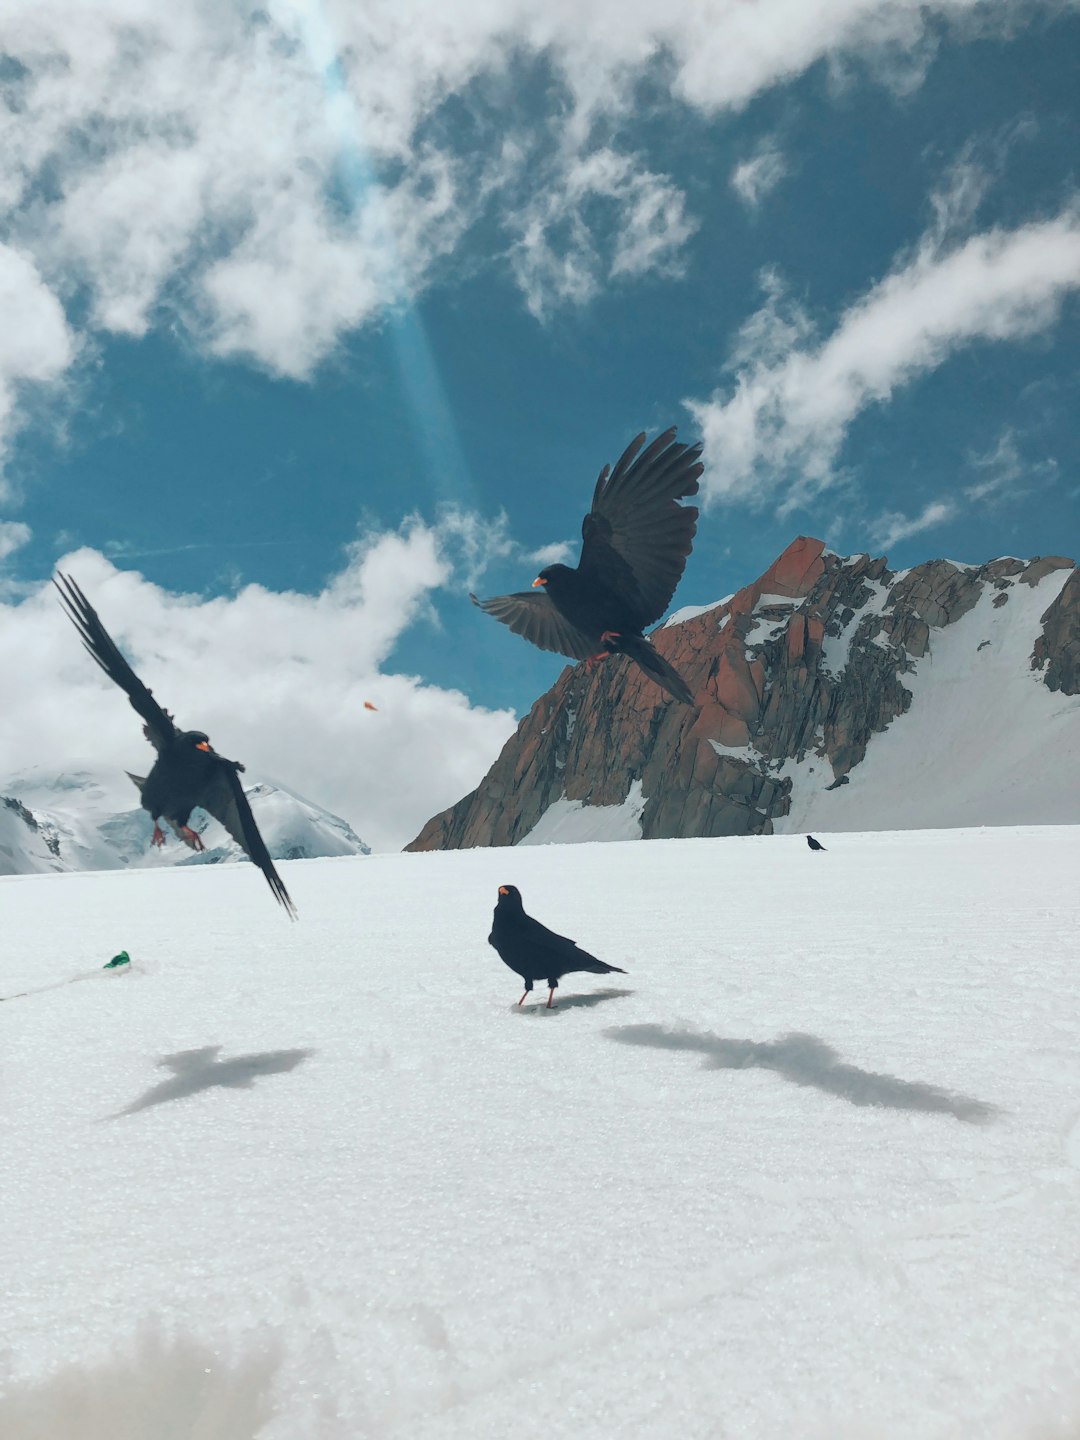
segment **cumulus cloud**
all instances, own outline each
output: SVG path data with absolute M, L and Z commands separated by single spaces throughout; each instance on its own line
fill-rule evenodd
M 1032 16 L 1071 8 L 1075 0 L 845 0 L 716 0 L 674 0 L 661 10 L 643 0 L 499 0 L 371 0 L 275 0 L 256 8 L 187 0 L 164 8 L 150 0 L 109 0 L 74 6 L 64 0 L 6 0 L 0 79 L 0 212 L 7 248 L 0 252 L 0 291 L 12 282 L 40 323 L 18 327 L 36 348 L 0 339 L 0 446 L 25 383 L 55 381 L 72 362 L 82 337 L 100 332 L 139 336 L 160 323 L 176 325 L 210 353 L 248 358 L 278 374 L 306 377 L 348 332 L 430 285 L 482 215 L 509 235 L 508 260 L 534 313 L 586 301 L 605 283 L 674 269 L 695 223 L 677 186 L 627 139 L 644 79 L 658 102 L 711 114 L 734 109 L 819 62 L 929 54 L 944 20 L 957 31 L 1005 32 Z M 762 157 L 741 188 L 760 197 L 779 163 Z M 445 118 L 450 99 L 475 120 L 465 128 Z M 531 66 L 551 83 L 528 87 L 516 83 Z
M 407 627 L 430 616 L 432 597 L 444 588 L 460 591 L 462 562 L 478 564 L 476 547 L 469 562 L 460 539 L 469 523 L 455 515 L 431 525 L 413 516 L 397 530 L 368 534 L 351 546 L 344 566 L 318 594 L 277 593 L 252 584 L 233 595 L 209 599 L 167 592 L 133 571 L 119 571 L 102 554 L 84 548 L 65 557 L 57 567 L 76 576 L 140 675 L 182 724 L 206 729 L 221 752 L 246 763 L 250 777 L 269 776 L 345 817 L 374 848 L 396 848 L 414 836 L 428 817 L 475 787 L 513 728 L 513 715 L 472 706 L 466 696 L 393 671 L 393 650 Z M 90 662 L 48 584 L 0 607 L 0 669 L 21 678 L 0 707 L 0 782 L 35 764 L 53 772 L 90 763 L 95 768 L 137 771 L 148 756 L 137 718 L 123 696 Z M 377 714 L 363 710 L 365 699 L 377 704 Z
M 879 516 L 870 529 L 874 543 L 886 551 L 896 544 L 948 521 L 956 515 L 958 508 L 955 502 L 947 500 L 929 502 L 917 516 L 909 517 L 900 512 L 886 512 Z
M 1080 288 L 1080 214 L 1075 210 L 1012 230 L 994 229 L 950 243 L 956 209 L 971 203 L 966 199 L 939 208 L 934 226 L 915 253 L 844 312 L 830 335 L 821 340 L 808 314 L 785 294 L 775 274 L 765 275 L 766 303 L 744 326 L 733 353 L 734 382 L 705 402 L 689 402 L 713 463 L 705 483 L 708 498 L 760 505 L 776 502 L 782 515 L 837 481 L 836 462 L 851 423 L 866 407 L 887 402 L 895 391 L 941 366 L 960 348 L 979 342 L 1003 341 L 1039 334 L 1054 324 L 1068 295 Z

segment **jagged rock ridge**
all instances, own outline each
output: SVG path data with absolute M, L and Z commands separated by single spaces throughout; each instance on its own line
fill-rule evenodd
M 886 733 L 909 736 L 906 749 L 933 754 L 939 744 L 921 733 L 928 723 L 948 732 L 971 725 L 946 684 L 990 704 L 998 693 L 1040 726 L 1052 691 L 1080 695 L 1080 579 L 1072 561 L 1059 557 L 995 560 L 978 567 L 937 560 L 894 574 L 883 557 L 839 557 L 815 540 L 800 536 L 755 583 L 718 605 L 678 612 L 652 638 L 695 691 L 696 710 L 669 702 L 641 672 L 621 661 L 568 668 L 532 708 L 478 789 L 427 824 L 407 849 L 426 850 L 581 837 L 581 825 L 560 823 L 595 807 L 611 807 L 624 833 L 628 814 L 643 838 L 763 834 L 812 822 L 825 828 L 890 828 L 869 803 L 867 752 L 890 751 L 894 765 L 919 769 L 919 760 L 882 741 Z M 997 823 L 1014 812 L 990 805 L 981 821 L 977 794 L 963 793 L 963 818 L 948 820 L 939 780 L 923 821 L 901 793 L 906 777 L 897 773 L 893 782 L 899 810 L 914 817 L 909 824 Z M 1080 731 L 1080 704 L 1054 711 L 1052 753 L 1075 745 Z M 1002 742 L 1013 770 L 1028 764 L 1027 755 Z M 992 755 L 978 771 L 992 790 Z M 874 781 L 886 809 L 889 792 L 879 773 Z M 940 672 L 940 654 L 950 653 L 951 678 Z M 920 721 L 905 719 L 917 693 Z

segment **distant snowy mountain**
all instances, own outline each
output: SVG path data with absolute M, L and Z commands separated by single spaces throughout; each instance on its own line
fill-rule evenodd
M 1064 557 L 1000 558 L 977 567 L 940 560 L 892 573 L 883 558 L 834 555 L 819 541 L 801 537 L 759 579 L 721 602 L 678 610 L 652 638 L 695 691 L 694 708 L 674 704 L 637 668 L 613 658 L 590 673 L 581 665 L 567 669 L 525 718 L 478 789 L 428 823 L 409 850 L 604 840 L 987 825 L 1080 822 L 1080 569 Z
M 0 783 L 0 875 L 221 863 L 247 858 L 223 828 L 200 810 L 194 813 L 191 824 L 206 844 L 205 853 L 194 853 L 167 832 L 167 844 L 159 850 L 150 844 L 153 826 L 150 816 L 138 806 L 136 792 L 126 777 L 105 776 L 91 769 L 78 769 L 55 775 L 36 768 Z M 345 820 L 279 786 L 263 782 L 244 787 L 272 858 L 282 860 L 366 854 L 370 851 Z

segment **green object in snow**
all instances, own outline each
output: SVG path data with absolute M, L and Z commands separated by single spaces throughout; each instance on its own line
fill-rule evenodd
M 103 968 L 115 968 L 130 963 L 130 957 L 127 951 L 123 950 L 113 957 Z

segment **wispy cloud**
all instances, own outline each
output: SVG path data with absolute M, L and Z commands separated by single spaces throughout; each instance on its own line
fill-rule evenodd
M 31 532 L 28 526 L 20 522 L 0 521 L 0 564 L 30 540 Z
M 730 178 L 731 186 L 745 205 L 752 210 L 757 209 L 768 194 L 773 191 L 789 172 L 788 162 L 774 139 L 769 138 L 760 142 L 750 157 L 736 165 Z
M 1007 428 L 1000 434 L 994 447 L 985 453 L 970 455 L 968 463 L 980 478 L 964 489 L 964 495 L 970 503 L 994 506 L 1018 499 L 1029 492 L 1053 481 L 1059 472 L 1057 462 L 1051 458 L 1039 460 L 1027 460 L 1021 455 L 1018 436 L 1015 430 Z
M 559 305 L 588 303 L 610 280 L 637 277 L 651 270 L 674 272 L 679 266 L 681 250 L 696 228 L 696 222 L 687 214 L 684 195 L 667 177 L 650 172 L 637 157 L 603 148 L 586 156 L 561 156 L 551 163 L 555 183 L 525 209 L 515 224 L 521 232 L 512 252 L 512 266 L 531 313 L 543 320 Z
M 733 352 L 734 382 L 705 402 L 689 402 L 713 462 L 705 481 L 710 499 L 776 505 L 782 515 L 837 482 L 836 462 L 853 420 L 869 406 L 886 403 L 896 391 L 938 368 L 964 346 L 1018 339 L 1043 332 L 1055 324 L 1067 295 L 1080 288 L 1080 210 L 1070 208 L 1056 217 L 1011 230 L 993 229 L 950 243 L 958 200 L 936 214 L 934 225 L 915 252 L 841 315 L 831 334 L 822 340 L 806 311 L 785 295 L 774 275 L 765 275 L 767 303 L 746 323 Z
M 958 507 L 954 501 L 938 500 L 927 504 L 917 516 L 910 517 L 898 512 L 887 512 L 880 515 L 871 527 L 871 535 L 874 543 L 886 551 L 898 543 L 946 522 L 957 514 Z

